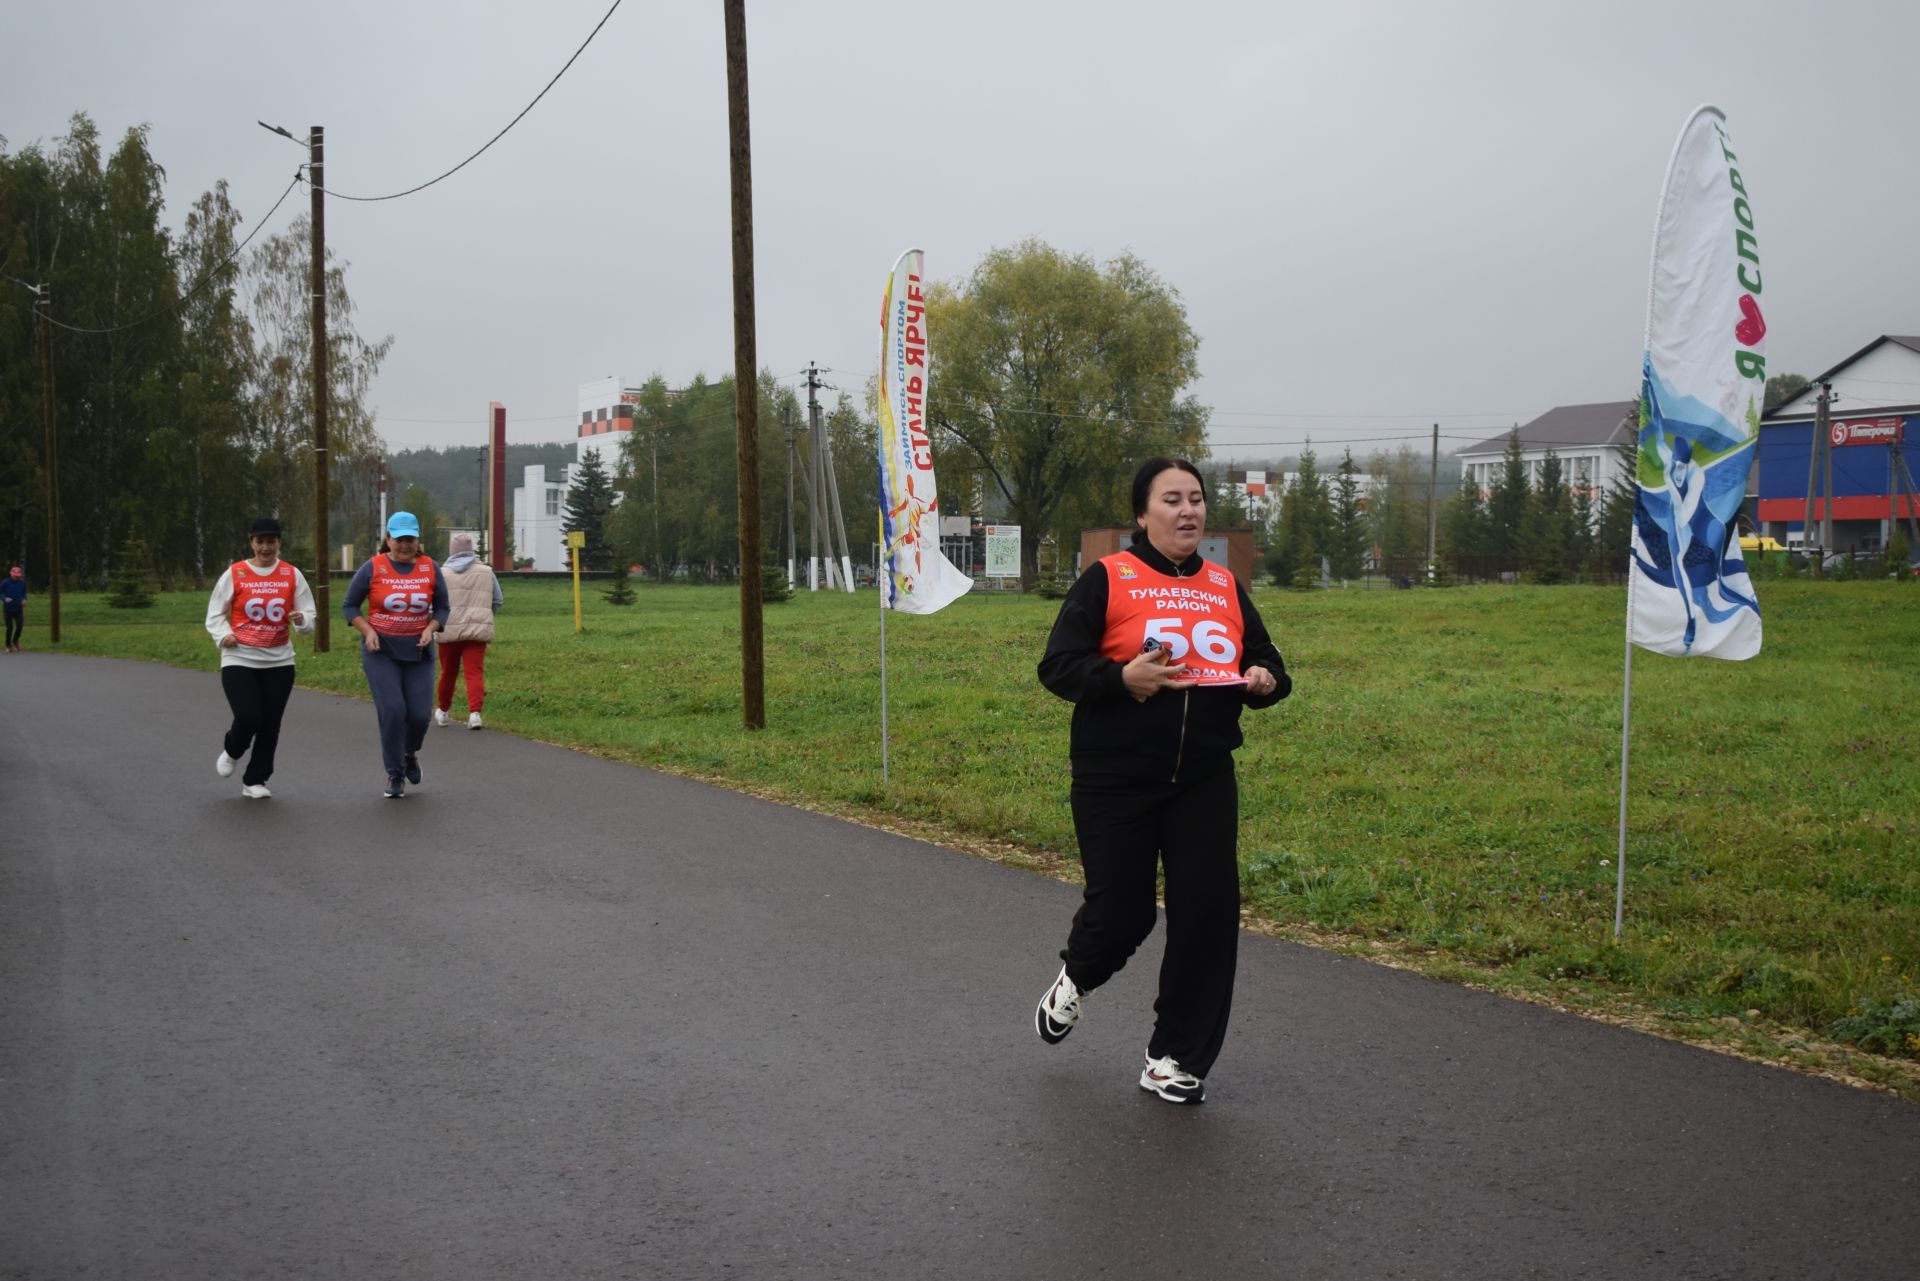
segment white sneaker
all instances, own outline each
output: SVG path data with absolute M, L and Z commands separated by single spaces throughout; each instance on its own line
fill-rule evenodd
M 442 709 L 436 709 L 434 713 L 434 723 L 438 726 L 444 727 L 449 724 L 449 717 L 447 712 Z
M 480 730 L 482 727 L 482 718 L 480 713 L 476 711 L 471 713 L 467 721 L 467 727 L 471 730 Z
M 1139 1082 L 1140 1088 L 1172 1103 L 1199 1103 L 1204 1101 L 1205 1092 L 1202 1080 L 1181 1068 L 1172 1057 L 1154 1058 L 1148 1054 Z
M 229 777 L 233 774 L 237 761 L 228 755 L 223 749 L 216 760 L 215 766 L 217 774 L 221 777 Z
M 266 799 L 271 797 L 271 791 L 263 784 L 257 785 L 245 785 L 241 790 L 242 796 L 247 799 Z
M 1081 1015 L 1083 994 L 1067 975 L 1064 966 L 1055 982 L 1042 997 L 1036 1010 L 1035 1025 L 1040 1038 L 1048 1044 L 1056 1044 L 1067 1036 Z

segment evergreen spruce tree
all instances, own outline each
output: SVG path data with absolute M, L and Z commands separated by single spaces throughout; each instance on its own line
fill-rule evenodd
M 1521 551 L 1532 581 L 1545 584 L 1565 582 L 1568 532 L 1572 517 L 1569 493 L 1562 479 L 1561 463 L 1557 454 L 1549 448 L 1542 463 L 1539 486 L 1529 493 L 1524 517 Z
M 1594 547 L 1595 521 L 1598 514 L 1591 485 L 1580 485 L 1573 492 L 1567 550 L 1569 563 L 1583 573 L 1588 572 Z
M 156 603 L 150 577 L 150 555 L 145 543 L 130 533 L 122 543 L 113 565 L 107 603 L 112 608 L 147 608 Z
M 1593 562 L 1598 573 L 1612 575 L 1625 573 L 1630 552 L 1633 522 L 1638 496 L 1636 475 L 1637 459 L 1637 442 L 1627 442 L 1618 447 L 1620 462 L 1619 473 L 1603 498 L 1594 540 Z
M 615 550 L 613 557 L 613 577 L 608 586 L 602 589 L 602 595 L 608 604 L 618 606 L 630 606 L 636 602 L 637 596 L 631 584 L 631 569 L 628 558 Z
M 1356 465 L 1349 449 L 1343 458 L 1334 481 L 1330 498 L 1330 518 L 1331 534 L 1329 552 L 1332 574 L 1340 579 L 1349 580 L 1360 576 L 1366 552 L 1365 514 L 1359 502 Z
M 1516 425 L 1510 433 L 1501 469 L 1490 489 L 1486 504 L 1486 554 L 1511 560 L 1522 554 L 1522 530 L 1530 488 L 1521 449 L 1519 430 Z
M 614 505 L 613 486 L 597 449 L 588 449 L 567 494 L 561 529 L 565 532 L 582 531 L 585 535 L 585 545 L 581 551 L 581 568 L 585 570 L 606 569 L 612 567 L 613 551 L 607 540 L 607 522 Z
M 1439 520 L 1439 560 L 1457 573 L 1486 555 L 1486 513 L 1478 486 L 1469 481 L 1445 505 Z

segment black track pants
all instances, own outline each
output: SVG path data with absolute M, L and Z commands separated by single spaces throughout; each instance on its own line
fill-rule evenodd
M 248 785 L 265 784 L 272 775 L 283 715 L 295 682 L 295 668 L 290 664 L 267 668 L 232 665 L 221 667 L 221 683 L 233 714 L 232 724 L 225 736 L 224 749 L 230 758 L 247 760 L 242 782 Z
M 1220 1051 L 1229 1018 L 1237 959 L 1240 895 L 1237 856 L 1237 784 L 1231 766 L 1194 783 L 1150 783 L 1135 779 L 1075 779 L 1071 802 L 1087 886 L 1062 955 L 1068 976 L 1084 991 L 1099 987 L 1120 969 L 1152 930 L 1156 920 L 1156 871 L 1164 865 L 1167 932 L 1149 1055 L 1172 1057 L 1186 1070 L 1204 1078 Z

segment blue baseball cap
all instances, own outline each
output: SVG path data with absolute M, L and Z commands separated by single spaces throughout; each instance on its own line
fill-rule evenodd
M 420 524 L 414 514 L 404 511 L 396 511 L 390 517 L 387 523 L 387 534 L 391 537 L 420 537 Z

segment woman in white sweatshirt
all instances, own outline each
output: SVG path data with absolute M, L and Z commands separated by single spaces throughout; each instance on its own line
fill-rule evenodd
M 315 604 L 309 585 L 298 569 L 280 559 L 281 527 L 271 517 L 255 520 L 249 532 L 252 559 L 237 561 L 216 580 L 209 602 L 205 625 L 220 654 L 222 686 L 234 717 L 214 766 L 219 777 L 231 777 L 241 757 L 247 757 L 241 793 L 247 799 L 267 799 L 271 794 L 266 785 L 272 774 L 282 719 L 295 681 L 295 655 L 290 632 L 310 633 L 313 629 Z

